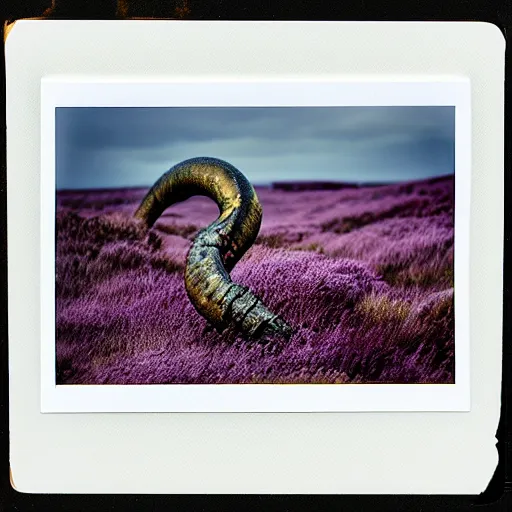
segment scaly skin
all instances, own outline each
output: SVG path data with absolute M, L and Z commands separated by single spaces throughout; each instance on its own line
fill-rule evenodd
M 268 310 L 259 298 L 247 288 L 232 282 L 229 273 L 255 241 L 261 225 L 262 209 L 253 187 L 240 171 L 228 163 L 214 158 L 200 157 L 184 161 L 173 167 L 156 182 L 145 197 L 136 212 L 135 217 L 143 221 L 150 228 L 168 207 L 196 195 L 208 196 L 218 204 L 220 215 L 216 220 L 198 233 L 188 254 L 185 272 L 185 285 L 188 296 L 195 309 L 220 332 L 232 325 L 249 338 L 271 340 L 279 336 L 289 340 L 292 330 L 283 319 Z

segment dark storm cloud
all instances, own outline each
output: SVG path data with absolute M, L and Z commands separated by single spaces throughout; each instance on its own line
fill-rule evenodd
M 57 108 L 56 116 L 57 188 L 86 188 L 93 187 L 150 185 L 160 174 L 179 161 L 196 156 L 214 156 L 225 159 L 240 167 L 252 181 L 328 179 L 350 181 L 378 180 L 385 181 L 415 179 L 454 172 L 454 107 L 369 107 L 191 108 L 111 108 Z

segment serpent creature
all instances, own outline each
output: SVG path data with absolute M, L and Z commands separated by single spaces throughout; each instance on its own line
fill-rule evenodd
M 254 188 L 240 171 L 227 162 L 215 158 L 200 157 L 186 160 L 174 166 L 157 181 L 145 196 L 134 216 L 142 220 L 149 229 L 168 207 L 196 195 L 207 196 L 217 203 L 220 213 L 216 220 L 198 233 L 188 253 L 185 274 L 185 287 L 189 298 L 198 313 L 204 317 L 220 333 L 231 325 L 249 338 L 269 340 L 280 338 L 290 339 L 292 328 L 279 316 L 268 310 L 260 299 L 246 287 L 232 282 L 229 273 L 255 241 L 261 225 L 262 209 Z

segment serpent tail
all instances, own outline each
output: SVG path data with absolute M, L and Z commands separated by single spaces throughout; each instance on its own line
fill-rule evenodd
M 220 213 L 216 220 L 198 233 L 188 253 L 185 271 L 185 286 L 189 299 L 198 313 L 220 332 L 232 325 L 249 338 L 272 339 L 279 336 L 289 339 L 292 333 L 291 327 L 278 315 L 271 312 L 249 288 L 232 282 L 229 274 L 236 264 L 253 244 L 261 227 L 262 209 L 254 188 L 243 174 L 231 164 L 215 158 L 200 157 L 186 160 L 174 166 L 156 182 L 146 195 L 135 213 L 135 217 L 143 221 L 149 229 L 168 207 L 196 195 L 207 196 L 217 203 Z

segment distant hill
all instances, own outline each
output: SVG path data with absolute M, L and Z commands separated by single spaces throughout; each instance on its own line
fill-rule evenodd
M 273 182 L 270 186 L 271 189 L 284 191 L 331 190 L 353 189 L 375 187 L 380 187 L 392 185 L 401 185 L 425 183 L 426 185 L 453 179 L 454 175 L 446 175 L 437 177 L 404 182 L 347 182 L 321 181 Z
M 330 182 L 325 182 L 316 181 L 312 182 L 275 182 L 271 184 L 271 189 L 277 190 L 288 191 L 324 190 L 337 190 L 349 188 L 358 188 L 361 186 L 356 183 Z

